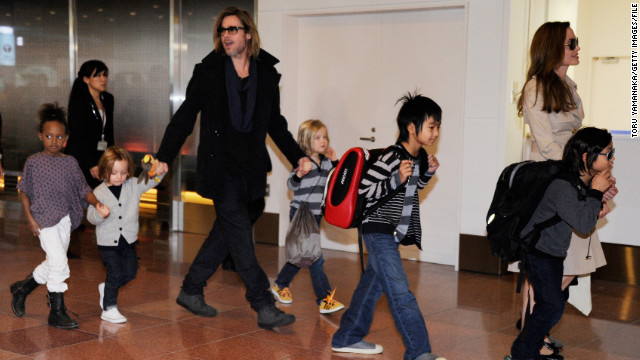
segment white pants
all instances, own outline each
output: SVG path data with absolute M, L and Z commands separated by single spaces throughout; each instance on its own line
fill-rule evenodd
M 70 272 L 68 264 L 67 253 L 70 241 L 71 222 L 68 214 L 57 224 L 51 227 L 40 229 L 39 237 L 41 246 L 46 254 L 46 260 L 36 267 L 33 273 L 33 277 L 38 284 L 46 284 L 49 292 L 64 292 L 68 289 L 67 285 L 64 281 L 69 278 Z

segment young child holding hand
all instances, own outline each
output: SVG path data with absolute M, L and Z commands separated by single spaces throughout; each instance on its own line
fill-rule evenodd
M 322 211 L 321 206 L 324 190 L 329 172 L 338 162 L 334 149 L 329 146 L 329 138 L 326 125 L 319 120 L 310 119 L 302 123 L 299 128 L 297 141 L 301 148 L 312 160 L 306 168 L 300 168 L 292 170 L 287 182 L 288 187 L 294 194 L 290 206 L 290 221 L 302 203 L 307 203 L 319 226 L 322 218 Z M 324 269 L 325 258 L 321 257 L 309 267 L 313 287 L 320 313 L 327 314 L 343 309 L 344 305 L 334 299 L 335 291 L 331 287 Z M 278 301 L 288 304 L 293 301 L 289 286 L 295 276 L 299 271 L 300 267 L 287 262 L 280 271 L 271 290 Z
M 12 295 L 12 310 L 16 316 L 21 317 L 25 315 L 25 301 L 27 296 L 41 284 L 47 284 L 50 312 L 47 324 L 62 329 L 78 328 L 78 322 L 70 318 L 66 311 L 63 293 L 69 288 L 65 282 L 70 274 L 67 256 L 71 231 L 80 225 L 83 215 L 85 200 L 103 214 L 108 214 L 109 209 L 96 199 L 86 181 L 75 158 L 61 152 L 68 137 L 68 129 L 64 110 L 56 105 L 50 103 L 42 105 L 38 114 L 40 121 L 38 135 L 44 146 L 43 151 L 30 156 L 26 161 L 21 179 L 17 187 L 20 192 L 19 197 L 22 203 L 30 231 L 40 239 L 40 244 L 46 255 L 46 259 L 25 279 L 12 284 L 10 288 Z
M 404 360 L 446 360 L 432 353 L 426 325 L 415 296 L 411 291 L 398 248 L 400 244 L 407 245 L 414 244 L 420 248 L 421 235 L 418 191 L 423 188 L 435 173 L 440 164 L 433 154 L 428 155 L 422 146 L 433 146 L 439 136 L 442 109 L 432 100 L 414 92 L 401 98 L 402 106 L 397 117 L 399 136 L 395 145 L 385 150 L 364 175 L 358 192 L 366 197 L 365 207 L 370 208 L 401 185 L 405 187 L 362 221 L 363 239 L 369 254 L 365 272 L 361 276 L 348 308 L 342 316 L 341 323 L 332 340 L 332 351 L 337 352 L 368 354 L 377 354 L 383 351 L 382 345 L 370 343 L 363 339 L 369 332 L 373 319 L 375 306 L 382 294 L 386 296 L 396 328 L 401 335 L 405 349 Z
M 155 174 L 159 177 L 154 177 L 147 181 L 138 183 L 137 178 L 133 178 L 134 167 L 132 157 L 124 148 L 113 146 L 105 150 L 98 163 L 99 177 L 103 182 L 94 189 L 95 196 L 112 210 L 105 215 L 99 208 L 90 206 L 87 213 L 87 219 L 96 226 L 96 233 L 98 248 L 107 271 L 106 280 L 98 286 L 100 297 L 100 305 L 103 310 L 100 319 L 114 323 L 122 323 L 128 321 L 118 310 L 117 302 L 118 290 L 126 284 L 135 278 L 138 269 L 136 248 L 139 223 L 138 219 L 140 198 L 143 193 L 158 185 L 167 170 L 166 164 L 159 164 Z

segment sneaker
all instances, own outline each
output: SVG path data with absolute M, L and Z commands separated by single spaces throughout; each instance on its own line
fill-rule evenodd
M 203 294 L 194 295 L 190 295 L 185 292 L 181 290 L 177 299 L 176 298 L 176 303 L 196 315 L 206 317 L 212 317 L 217 315 L 217 310 L 205 303 Z
M 258 312 L 258 327 L 265 329 L 270 329 L 276 327 L 284 326 L 294 322 L 295 320 L 295 316 L 290 314 L 285 313 L 279 309 L 273 304 L 265 306 Z
M 362 339 L 360 342 L 344 347 L 332 347 L 332 351 L 337 352 L 349 353 L 362 354 L 379 354 L 383 352 L 383 348 L 381 345 L 370 343 Z
M 446 358 L 430 353 L 423 353 L 423 354 L 419 356 L 414 360 L 447 360 Z
M 126 317 L 125 317 L 119 312 L 117 307 L 113 307 L 108 310 L 103 311 L 101 315 L 101 319 L 112 323 L 123 323 L 127 321 Z
M 333 298 L 335 293 L 336 289 L 335 289 L 330 292 L 331 293 L 324 298 L 319 306 L 320 313 L 323 314 L 327 314 L 335 312 L 344 309 L 344 305 Z
M 98 285 L 99 295 L 99 304 L 102 310 L 103 309 L 104 311 L 103 301 L 104 297 L 104 293 L 105 283 L 103 282 Z
M 292 296 L 290 292 L 288 287 L 284 287 L 283 289 L 280 289 L 275 283 L 271 289 L 271 291 L 275 298 L 280 302 L 284 304 L 288 304 L 292 303 Z

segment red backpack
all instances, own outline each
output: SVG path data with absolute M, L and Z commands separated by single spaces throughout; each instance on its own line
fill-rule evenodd
M 325 221 L 333 225 L 344 229 L 358 227 L 364 218 L 377 209 L 402 190 L 403 186 L 399 186 L 392 192 L 365 211 L 364 205 L 365 201 L 364 197 L 358 194 L 359 187 L 363 176 L 382 154 L 388 151 L 394 151 L 395 155 L 400 158 L 402 152 L 398 146 L 392 146 L 387 148 L 369 149 L 358 147 L 351 148 L 344 154 L 336 167 L 329 173 L 323 201 Z
M 371 165 L 378 157 L 382 153 L 383 149 L 368 150 L 360 147 L 355 147 L 350 149 L 344 154 L 336 167 L 329 173 L 327 184 L 325 188 L 324 207 L 325 220 L 329 223 L 338 227 L 347 229 L 348 228 L 356 227 L 362 219 L 360 217 L 364 199 L 357 194 L 362 176 Z

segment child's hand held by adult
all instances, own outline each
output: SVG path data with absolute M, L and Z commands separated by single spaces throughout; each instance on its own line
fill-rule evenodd
M 312 164 L 310 159 L 306 157 L 301 157 L 298 162 L 298 167 L 294 170 L 296 171 L 296 175 L 301 178 L 308 174 L 309 172 L 312 168 Z
M 107 218 L 110 214 L 110 210 L 108 206 L 102 203 L 98 203 L 96 206 L 96 209 L 100 215 L 101 216 L 104 218 Z
M 169 170 L 168 164 L 167 164 L 163 162 L 159 162 L 157 165 L 157 169 L 156 169 L 158 177 L 159 176 L 161 176 L 167 173 Z

